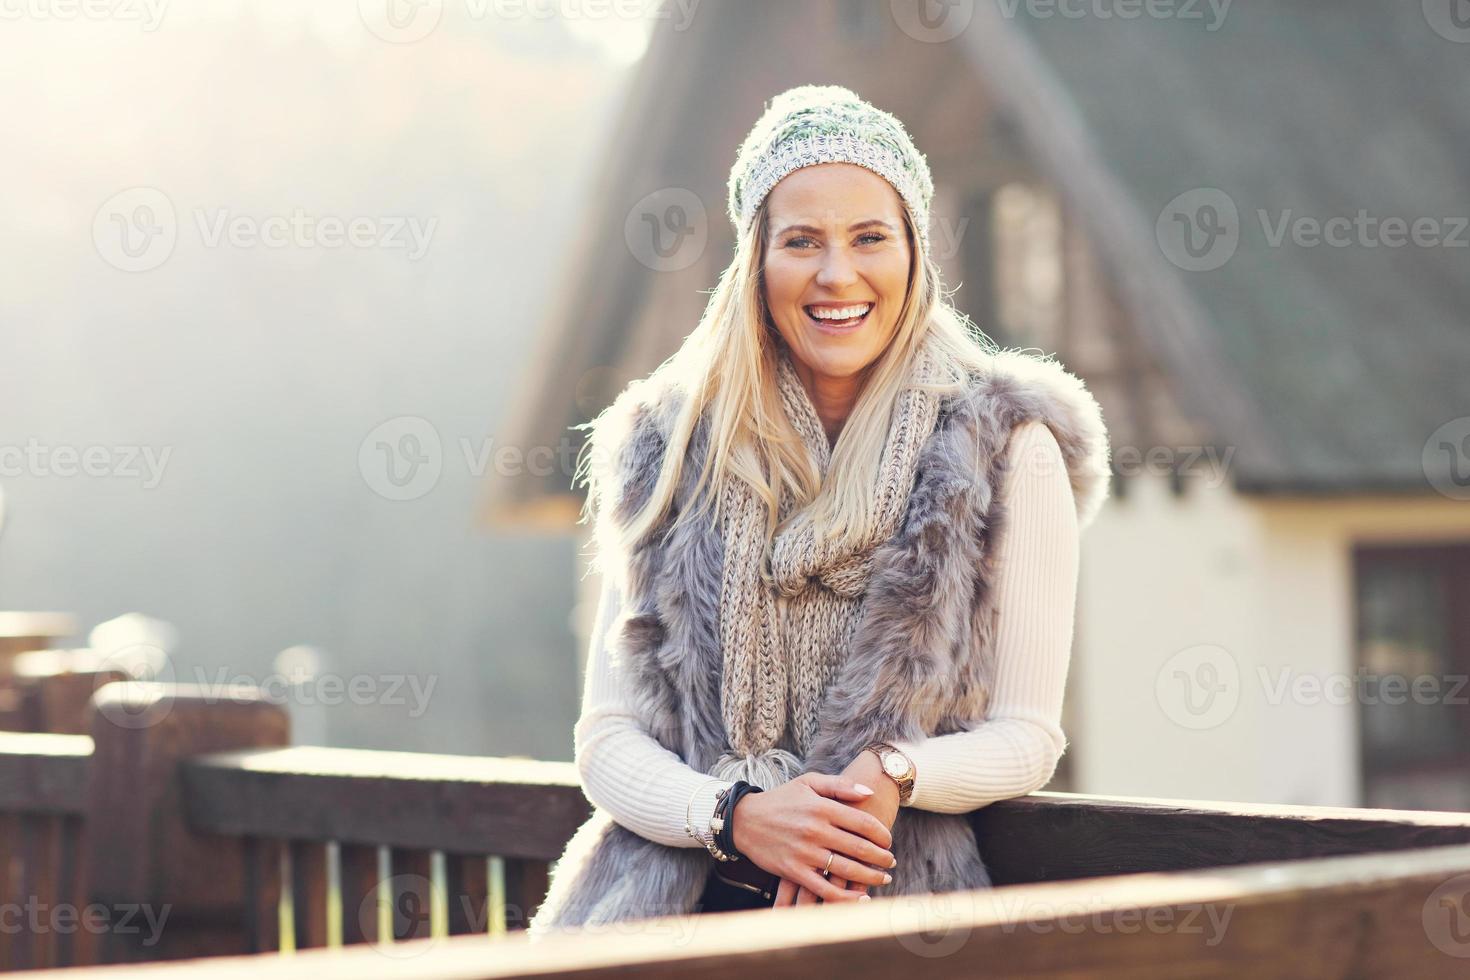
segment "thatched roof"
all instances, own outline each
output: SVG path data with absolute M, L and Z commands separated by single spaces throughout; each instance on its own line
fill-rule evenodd
M 1418 3 L 1290 1 L 1264 5 L 1235 4 L 1216 30 L 1179 18 L 1120 20 L 1019 17 L 1005 40 L 985 46 L 1033 59 L 1039 77 L 1063 109 L 1053 132 L 1032 131 L 1036 146 L 1055 144 L 1070 126 L 1085 140 L 1085 169 L 1105 175 L 1100 185 L 1078 185 L 1068 178 L 1077 159 L 1037 156 L 1066 194 L 1104 220 L 1092 224 L 1101 248 L 1151 267 L 1130 297 L 1139 309 L 1173 307 L 1179 330 L 1207 334 L 1210 362 L 1176 362 L 1176 370 L 1230 375 L 1253 411 L 1221 424 L 1225 434 L 1240 441 L 1237 485 L 1246 490 L 1428 490 L 1421 463 L 1425 442 L 1439 425 L 1470 412 L 1470 236 L 1463 224 L 1470 200 L 1470 48 L 1435 33 Z M 1239 240 L 1234 254 L 1216 269 L 1191 272 L 1162 261 L 1154 222 L 1176 196 L 1199 187 L 1223 190 L 1239 210 Z M 1443 236 L 1457 235 L 1460 246 L 1374 245 L 1377 232 L 1349 232 L 1350 245 L 1271 243 L 1283 216 L 1355 220 L 1361 211 L 1369 218 L 1432 219 Z M 1018 116 L 1030 131 L 1042 120 Z
M 693 325 L 729 253 L 729 229 L 722 212 L 725 175 L 740 138 L 771 95 L 804 81 L 846 84 L 902 117 L 916 135 L 966 125 L 983 141 L 1001 124 L 1079 216 L 1141 342 L 1160 362 L 1189 414 L 1208 420 L 1217 444 L 1235 446 L 1235 484 L 1246 492 L 1428 490 L 1421 463 L 1424 442 L 1440 424 L 1470 411 L 1470 247 L 1273 244 L 1267 233 L 1286 217 L 1435 219 L 1440 235 L 1451 235 L 1470 203 L 1470 49 L 1434 33 L 1417 3 L 1287 1 L 1253 8 L 1232 4 L 1219 24 L 1202 2 L 1203 19 L 1030 16 L 1025 3 L 977 2 L 970 27 L 944 44 L 897 38 L 902 57 L 864 57 L 866 45 L 893 44 L 898 31 L 882 3 L 867 12 L 835 0 L 794 5 L 777 0 L 704 0 L 686 31 L 660 25 L 632 88 L 602 180 L 587 198 L 585 234 L 518 400 L 517 443 L 552 445 L 607 403 L 623 383 L 661 361 Z M 670 187 L 689 189 L 707 205 L 708 243 L 694 266 L 679 273 L 654 272 L 623 243 L 624 222 L 640 197 Z M 1224 192 L 1239 211 L 1238 244 L 1227 262 L 1198 272 L 1155 232 L 1160 216 L 1178 195 L 1206 187 Z M 569 473 L 497 486 L 500 507 L 573 501 Z M 931 157 L 935 169 L 965 166 Z

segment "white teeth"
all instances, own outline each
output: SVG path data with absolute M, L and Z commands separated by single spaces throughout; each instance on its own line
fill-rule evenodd
M 863 315 L 871 308 L 871 304 L 862 304 L 845 308 L 836 309 L 830 308 L 808 308 L 808 312 L 816 318 L 831 320 L 845 320 Z

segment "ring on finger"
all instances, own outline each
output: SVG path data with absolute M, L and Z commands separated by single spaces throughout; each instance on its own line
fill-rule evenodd
M 829 852 L 829 856 L 821 875 L 825 878 L 830 878 L 831 874 L 831 866 L 835 856 L 835 852 Z

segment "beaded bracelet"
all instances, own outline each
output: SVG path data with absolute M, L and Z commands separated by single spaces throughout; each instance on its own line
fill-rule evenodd
M 724 783 L 722 779 L 711 779 L 699 785 L 692 793 L 686 805 L 686 833 L 701 844 L 719 861 L 730 861 L 735 859 L 721 851 L 715 841 L 714 833 L 715 829 L 713 825 L 705 828 L 703 833 L 697 832 L 693 826 L 691 813 L 693 800 L 704 788 L 712 783 Z M 722 788 L 716 796 L 716 806 L 718 807 L 728 789 Z
M 704 845 L 719 862 L 730 862 L 739 860 L 740 856 L 732 846 L 725 847 L 722 835 L 726 823 L 725 815 L 730 795 L 739 783 L 722 788 L 716 793 L 714 809 L 709 824 L 710 837 Z

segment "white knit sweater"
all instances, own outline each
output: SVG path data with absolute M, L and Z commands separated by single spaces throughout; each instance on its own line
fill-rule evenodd
M 1045 423 L 1034 421 L 1017 426 L 1008 449 L 1010 466 L 1005 493 L 1008 525 L 998 547 L 996 680 L 984 722 L 972 730 L 896 744 L 916 764 L 915 788 L 908 805 L 933 812 L 960 813 L 1031 792 L 1048 783 L 1067 744 L 1060 720 L 1072 640 L 1079 559 L 1079 534 L 1074 499 L 1058 443 Z M 622 826 L 667 846 L 702 846 L 686 833 L 686 814 L 698 826 L 707 825 L 717 789 L 729 783 L 696 771 L 650 736 L 634 711 L 621 669 L 604 641 L 618 616 L 621 599 L 614 586 L 602 590 L 589 652 L 582 708 L 574 733 L 575 757 L 586 796 Z

